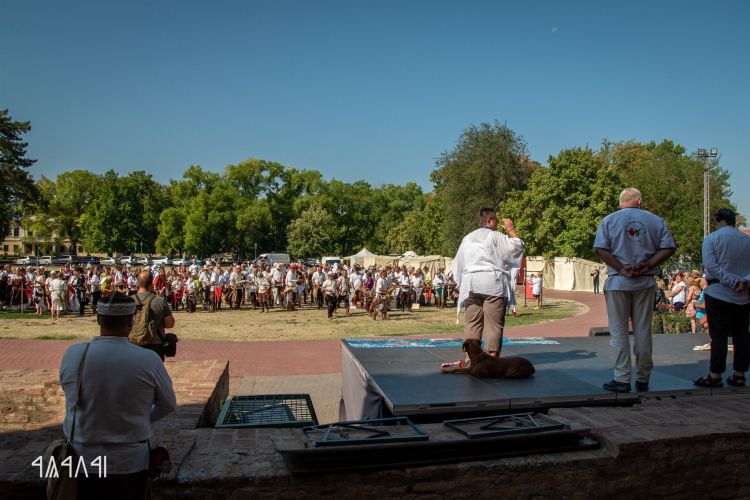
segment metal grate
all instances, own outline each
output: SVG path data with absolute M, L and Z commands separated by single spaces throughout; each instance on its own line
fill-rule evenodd
M 324 425 L 305 427 L 302 432 L 315 447 L 338 446 L 370 444 L 399 443 L 428 440 L 429 436 L 416 427 L 407 417 L 394 417 L 378 419 L 340 422 Z
M 254 395 L 229 397 L 226 401 L 217 422 L 216 427 L 269 427 L 273 428 L 302 427 L 318 424 L 317 417 L 309 394 L 279 394 L 275 395 Z
M 527 434 L 564 429 L 564 424 L 542 414 L 530 413 L 520 413 L 501 416 L 493 416 L 480 418 L 444 421 L 445 426 L 471 439 L 519 434 Z

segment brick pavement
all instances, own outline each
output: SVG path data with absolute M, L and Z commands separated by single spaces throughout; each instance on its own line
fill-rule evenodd
M 225 359 L 230 361 L 230 376 L 263 376 L 335 374 L 341 372 L 341 350 L 339 340 L 328 340 L 290 342 L 284 341 L 217 342 L 207 341 L 193 341 L 180 344 L 175 361 Z M 547 297 L 574 300 L 582 303 L 590 309 L 586 313 L 569 318 L 552 322 L 505 329 L 507 337 L 557 337 L 586 336 L 591 326 L 606 326 L 607 319 L 603 295 L 596 296 L 587 292 L 570 292 L 547 290 Z M 79 341 L 0 339 L 0 370 L 39 368 L 57 370 L 66 347 Z M 436 338 L 462 337 L 461 328 L 457 325 L 456 333 L 430 336 Z M 520 313 L 533 313 L 533 306 L 519 308 Z

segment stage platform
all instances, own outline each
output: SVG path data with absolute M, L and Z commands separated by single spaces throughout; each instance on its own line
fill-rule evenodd
M 696 387 L 691 381 L 709 372 L 709 351 L 693 351 L 694 347 L 708 343 L 711 339 L 705 334 L 654 335 L 654 367 L 648 392 L 638 392 L 624 393 L 616 393 L 604 390 L 601 385 L 613 378 L 613 357 L 608 337 L 580 337 L 547 339 L 545 344 L 542 339 L 529 339 L 530 344 L 523 344 L 523 339 L 509 339 L 512 343 L 503 346 L 501 356 L 519 356 L 529 359 L 537 371 L 530 379 L 522 380 L 476 378 L 468 374 L 440 374 L 441 363 L 464 359 L 459 339 L 427 342 L 423 345 L 409 346 L 410 341 L 356 340 L 342 340 L 342 393 L 348 421 L 396 416 L 424 417 L 428 420 L 443 416 L 487 412 L 518 412 L 565 406 L 624 405 L 638 403 L 645 397 L 681 397 L 730 394 L 750 392 L 750 388 L 725 387 L 714 389 Z M 728 365 L 731 369 L 732 355 L 730 351 Z

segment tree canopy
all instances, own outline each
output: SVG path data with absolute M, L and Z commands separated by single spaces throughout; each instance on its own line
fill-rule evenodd
M 142 170 L 120 175 L 112 170 L 100 175 L 81 169 L 58 175 L 55 181 L 43 178 L 34 183 L 26 170 L 34 161 L 25 158 L 27 144 L 20 137 L 31 128 L 28 123 L 13 122 L 6 111 L 0 112 L 2 159 L 0 190 L 3 200 L 0 222 L 6 228 L 14 208 L 35 239 L 66 241 L 91 253 L 126 253 L 137 252 L 207 256 L 227 253 L 243 259 L 257 246 L 259 252 L 287 252 L 298 258 L 328 255 L 349 255 L 364 245 L 380 253 L 412 252 L 453 256 L 463 236 L 477 228 L 476 213 L 483 207 L 497 208 L 499 217 L 512 217 L 530 255 L 596 258 L 591 248 L 600 220 L 618 209 L 618 196 L 623 187 L 634 186 L 643 192 L 643 208 L 665 219 L 678 247 L 674 258 L 699 262 L 703 232 L 703 161 L 673 142 L 604 141 L 599 151 L 574 146 L 548 158 L 547 168 L 530 159 L 524 138 L 499 121 L 470 126 L 461 133 L 454 148 L 440 153 L 431 176 L 435 190 L 426 194 L 417 183 L 372 185 L 362 180 L 350 183 L 335 179 L 325 180 L 319 171 L 290 168 L 272 161 L 251 158 L 235 165 L 227 165 L 222 173 L 206 171 L 199 165 L 188 166 L 181 178 L 162 185 Z M 711 163 L 711 211 L 731 206 L 729 176 L 717 157 Z
M 529 161 L 527 147 L 524 138 L 496 120 L 493 126 L 484 122 L 478 127 L 473 125 L 464 130 L 453 149 L 442 153 L 436 161 L 436 168 L 431 175 L 438 203 L 442 204 L 443 218 L 443 249 L 445 253 L 454 254 L 464 235 L 475 229 L 477 213 L 484 207 L 496 207 L 506 200 L 512 191 L 523 191 L 536 165 Z
M 38 194 L 38 190 L 27 170 L 37 161 L 25 157 L 28 143 L 22 141 L 22 135 L 31 130 L 30 122 L 23 122 L 13 121 L 9 113 L 9 109 L 0 110 L 0 234 L 6 235 L 9 231 L 10 223 L 14 216 L 14 211 L 23 203 L 36 201 Z

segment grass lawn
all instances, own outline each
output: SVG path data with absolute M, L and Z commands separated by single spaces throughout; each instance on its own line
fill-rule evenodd
M 460 318 L 460 324 L 456 324 L 456 307 L 438 310 L 434 307 L 426 307 L 412 312 L 396 310 L 389 312 L 390 321 L 374 320 L 361 310 L 353 310 L 350 317 L 345 317 L 343 308 L 334 320 L 328 322 L 325 308 L 320 310 L 307 304 L 293 312 L 277 308 L 268 313 L 262 313 L 245 308 L 239 311 L 224 310 L 214 313 L 199 311 L 193 315 L 180 311 L 175 312 L 176 325 L 173 331 L 183 340 L 242 341 L 301 340 L 414 336 L 455 333 L 459 338 L 463 330 L 463 312 Z M 0 338 L 37 339 L 41 340 L 54 339 L 62 340 L 87 339 L 99 334 L 96 319 L 87 308 L 87 315 L 82 318 L 75 314 L 68 314 L 59 319 L 51 319 L 48 313 L 40 317 L 28 314 L 0 312 Z M 507 316 L 505 326 L 510 327 L 547 322 L 562 319 L 586 312 L 587 307 L 577 302 L 557 299 L 546 299 L 543 308 L 537 311 L 531 306 L 522 308 L 523 298 L 519 295 L 518 317 Z

